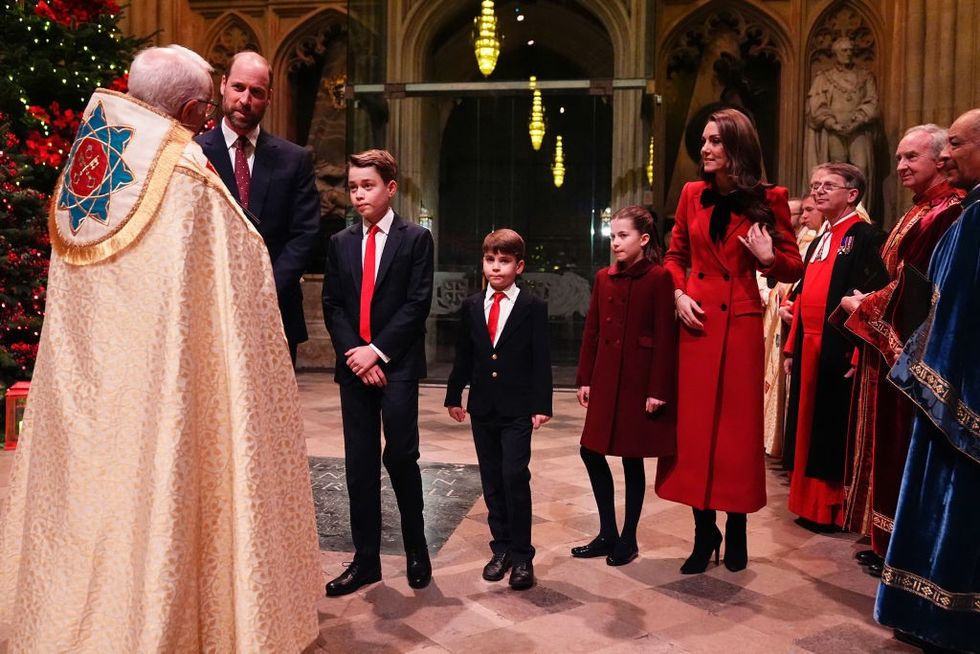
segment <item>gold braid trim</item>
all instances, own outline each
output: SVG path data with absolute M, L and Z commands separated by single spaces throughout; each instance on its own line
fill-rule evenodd
M 190 142 L 193 134 L 185 128 L 175 123 L 150 169 L 150 178 L 144 185 L 139 198 L 126 221 L 113 235 L 104 240 L 86 245 L 72 245 L 64 239 L 58 227 L 55 213 L 57 200 L 64 175 L 64 170 L 52 196 L 49 212 L 49 233 L 53 250 L 67 262 L 76 265 L 90 265 L 109 258 L 137 241 L 155 216 L 169 185 L 172 173 L 186 147 Z
M 908 367 L 910 371 L 920 382 L 931 390 L 935 394 L 937 398 L 945 404 L 949 401 L 952 392 L 950 384 L 936 371 L 920 360 L 913 363 Z
M 930 581 L 913 573 L 898 569 L 885 564 L 881 576 L 882 583 L 897 589 L 910 593 L 928 601 L 945 610 L 980 613 L 980 593 L 956 593 L 947 591 Z
M 883 531 L 890 533 L 892 533 L 894 529 L 894 520 L 887 516 L 878 512 L 873 512 L 872 522 L 875 527 Z

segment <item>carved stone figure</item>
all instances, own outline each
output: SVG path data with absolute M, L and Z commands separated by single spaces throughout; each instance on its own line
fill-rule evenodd
M 854 63 L 852 41 L 846 36 L 835 40 L 832 46 L 835 61 L 833 66 L 816 74 L 809 90 L 806 109 L 807 127 L 805 150 L 805 176 L 816 165 L 828 162 L 847 162 L 859 167 L 869 180 L 873 180 L 873 125 L 879 114 L 877 89 L 874 73 Z

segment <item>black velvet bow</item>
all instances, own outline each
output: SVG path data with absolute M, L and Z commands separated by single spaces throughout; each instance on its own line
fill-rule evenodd
M 709 232 L 711 239 L 715 242 L 723 241 L 729 225 L 732 213 L 744 214 L 746 206 L 746 199 L 745 194 L 737 191 L 727 194 L 720 194 L 712 187 L 708 186 L 702 191 L 700 199 L 702 207 L 713 207 L 710 221 Z

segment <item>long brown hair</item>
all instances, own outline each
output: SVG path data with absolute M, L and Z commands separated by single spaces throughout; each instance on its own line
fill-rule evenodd
M 753 222 L 760 223 L 774 233 L 775 217 L 766 200 L 766 189 L 771 186 L 764 180 L 761 147 L 757 131 L 752 122 L 745 114 L 735 108 L 727 108 L 711 113 L 707 122 L 715 122 L 728 160 L 728 173 L 734 184 L 736 192 L 740 195 L 742 213 Z M 714 173 L 705 173 L 703 161 L 699 165 L 699 176 L 714 187 Z

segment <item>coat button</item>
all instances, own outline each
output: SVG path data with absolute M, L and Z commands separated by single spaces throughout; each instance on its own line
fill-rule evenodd
M 493 360 L 497 360 L 498 359 L 498 355 L 495 353 L 491 355 L 491 359 Z
M 730 276 L 728 274 L 724 274 L 723 277 L 724 281 L 728 281 L 730 280 Z
M 498 377 L 498 373 L 495 371 L 494 370 L 491 374 L 491 377 L 495 379 L 496 378 Z
M 727 309 L 727 304 L 722 303 L 720 308 L 721 308 L 722 311 L 726 311 Z
M 703 272 L 699 272 L 697 276 L 698 276 L 698 279 L 704 279 L 705 276 Z

